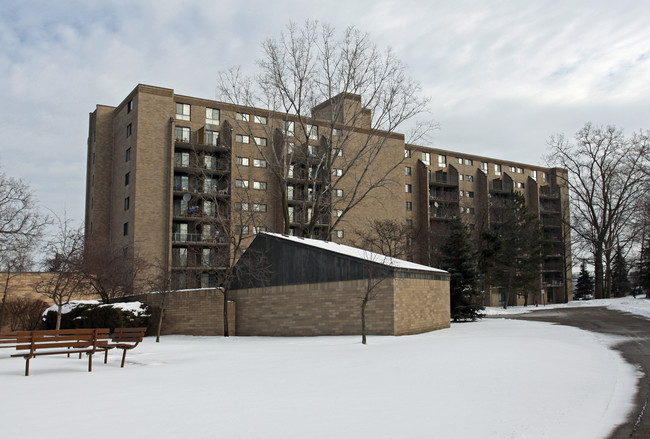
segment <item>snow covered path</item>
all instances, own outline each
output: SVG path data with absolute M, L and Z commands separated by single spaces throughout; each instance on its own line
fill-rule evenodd
M 638 373 L 607 346 L 612 338 L 567 327 L 535 322 L 489 319 L 475 323 L 454 324 L 451 329 L 413 336 L 393 337 L 370 336 L 368 346 L 361 345 L 358 337 L 270 338 L 166 336 L 159 345 L 151 338 L 127 355 L 127 367 L 119 369 L 119 354 L 111 354 L 108 366 L 97 360 L 93 373 L 85 372 L 86 361 L 59 356 L 35 358 L 32 363 L 30 377 L 23 377 L 24 360 L 9 357 L 8 349 L 0 351 L 0 385 L 3 395 L 12 395 L 0 401 L 3 425 L 2 438 L 22 437 L 28 424 L 31 437 L 108 437 L 205 438 L 219 437 L 238 438 L 397 438 L 603 438 L 624 420 L 631 407 Z

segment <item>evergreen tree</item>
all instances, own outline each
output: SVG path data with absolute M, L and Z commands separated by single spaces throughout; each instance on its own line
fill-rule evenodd
M 528 294 L 538 292 L 544 252 L 544 240 L 542 230 L 537 216 L 531 213 L 525 203 L 525 198 L 520 192 L 512 191 L 504 202 L 505 209 L 501 209 L 499 220 L 494 227 L 494 231 L 501 243 L 495 255 L 494 282 L 505 291 L 504 309 L 514 299 L 514 295 L 524 297 L 524 305 L 527 305 Z
M 614 257 L 612 279 L 612 293 L 614 297 L 622 297 L 626 295 L 630 292 L 630 283 L 628 277 L 628 271 L 626 259 L 623 255 L 621 247 L 617 246 L 616 252 Z
M 478 274 L 476 262 L 476 256 L 472 250 L 471 239 L 466 227 L 459 218 L 455 218 L 450 224 L 450 232 L 441 248 L 442 258 L 442 268 L 450 272 L 450 307 L 451 317 L 454 321 L 465 320 L 474 320 L 483 316 L 480 312 L 484 308 L 480 302 L 481 293 L 477 290 Z
M 586 268 L 586 263 L 582 261 L 580 268 L 580 272 L 577 280 L 576 287 L 576 291 L 574 297 L 576 299 L 584 299 L 588 295 L 592 296 L 593 290 L 593 281 L 589 272 Z

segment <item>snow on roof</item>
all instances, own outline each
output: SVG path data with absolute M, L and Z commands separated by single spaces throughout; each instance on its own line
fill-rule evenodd
M 345 245 L 334 242 L 286 235 L 276 233 L 264 232 L 262 234 L 309 246 L 344 255 L 396 268 L 414 270 L 425 271 L 439 273 L 447 273 L 446 271 L 423 265 L 407 261 L 386 256 L 358 248 Z

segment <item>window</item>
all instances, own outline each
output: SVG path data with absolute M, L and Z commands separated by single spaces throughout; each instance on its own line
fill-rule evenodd
M 412 211 L 412 202 L 408 201 L 406 203 L 406 210 L 408 211 Z
M 293 154 L 295 145 L 293 142 L 288 142 L 287 145 L 287 153 L 288 155 Z
M 335 197 L 343 197 L 343 189 L 333 189 L 333 193 Z
M 515 171 L 516 173 L 516 168 L 513 166 L 509 166 L 509 171 L 514 173 Z
M 186 267 L 187 265 L 188 260 L 187 255 L 187 248 L 173 248 L 172 250 L 173 262 L 175 266 L 182 267 Z
M 205 168 L 214 170 L 219 169 L 225 169 L 224 163 L 220 164 L 219 163 L 216 157 L 212 156 L 208 156 L 206 155 L 203 160 Z
M 486 173 L 488 172 L 488 163 L 486 162 L 482 162 L 481 165 L 481 170 Z
M 405 149 L 404 153 L 404 157 L 407 158 L 411 158 L 412 156 L 412 151 L 407 149 Z
M 339 209 L 335 209 L 337 210 L 334 210 L 334 216 L 337 217 L 341 217 L 343 213 L 343 210 Z
M 472 207 L 466 207 L 465 210 L 466 213 L 473 214 L 475 213 L 475 209 Z
M 267 210 L 267 205 L 265 204 L 253 204 L 253 211 L 256 212 L 266 212 Z
M 254 234 L 258 234 L 266 231 L 267 230 L 265 226 L 254 226 L 253 228 L 253 232 Z
M 465 159 L 465 165 L 472 166 L 473 166 L 473 160 L 471 159 Z
M 206 193 L 213 193 L 217 192 L 218 184 L 216 179 L 206 177 L 203 182 L 203 191 Z
M 459 190 L 459 196 L 462 197 L 466 194 L 465 193 L 462 189 L 460 192 Z
M 174 176 L 174 190 L 179 191 L 188 191 L 189 189 L 189 177 L 187 176 Z
M 267 188 L 267 183 L 262 181 L 255 181 L 254 180 L 253 189 L 258 190 L 266 190 Z
M 457 157 L 456 160 L 457 164 L 463 164 L 463 159 L 461 157 Z
M 249 226 L 244 226 L 236 225 L 235 228 L 235 234 L 238 235 L 245 235 L 249 233 Z
M 267 117 L 265 116 L 261 116 L 255 115 L 254 118 L 254 122 L 258 124 L 267 125 Z
M 129 210 L 130 206 L 130 198 L 128 197 L 127 196 L 124 200 L 124 211 Z
M 408 193 L 412 193 L 412 185 L 410 184 L 405 184 L 405 192 Z
M 520 167 L 517 168 L 517 173 L 523 174 L 524 173 L 524 169 Z
M 294 165 L 289 165 L 288 172 L 287 174 L 288 178 L 293 178 L 294 176 Z
M 344 231 L 342 230 L 334 230 L 334 237 L 337 238 L 341 238 L 341 240 L 344 236 Z
M 333 168 L 332 173 L 332 175 L 339 177 L 341 177 L 343 174 L 343 170 L 339 168 Z
M 550 180 L 550 176 L 548 172 L 543 172 L 542 174 L 543 182 L 548 182 Z
M 464 180 L 464 176 L 463 174 L 459 174 L 458 177 L 459 177 L 459 181 L 463 181 Z
M 472 191 L 466 191 L 466 196 L 470 198 L 474 198 L 474 192 Z
M 248 122 L 250 121 L 250 116 L 249 114 L 237 112 L 236 115 L 236 120 Z
M 236 142 L 241 143 L 247 144 L 250 143 L 250 137 L 247 135 L 241 135 L 237 134 L 236 137 Z
M 431 160 L 430 157 L 430 153 L 424 153 L 423 151 L 422 156 L 422 160 L 426 165 L 430 165 Z
M 249 166 L 249 158 L 245 157 L 236 157 L 236 164 L 239 166 Z
M 286 136 L 294 136 L 295 134 L 295 123 L 292 121 L 284 121 L 284 133 L 282 133 Z
M 342 131 L 343 130 L 334 128 L 332 131 L 332 136 L 338 137 L 342 136 Z
M 125 160 L 126 162 L 130 161 L 131 157 L 131 148 L 128 148 L 125 152 Z M 93 154 L 93 159 L 94 157 L 94 152 Z
M 466 181 L 471 182 L 475 181 L 474 180 L 474 176 L 470 175 L 466 175 Z
M 130 100 L 127 104 L 127 114 L 131 112 L 133 109 L 133 100 Z
M 176 103 L 176 119 L 179 120 L 190 121 L 190 105 L 188 104 Z
M 408 237 L 407 240 L 407 246 L 411 247 L 413 244 L 413 239 L 412 237 Z
M 407 176 L 411 176 L 412 174 L 412 172 L 411 167 L 406 166 L 405 169 L 405 175 Z
M 218 109 L 210 108 L 206 108 L 206 124 L 215 125 L 219 125 L 220 123 L 220 110 Z
M 177 167 L 189 167 L 190 155 L 190 154 L 186 152 L 180 153 L 178 152 L 174 154 L 174 165 Z
M 531 170 L 531 176 L 535 181 L 537 178 L 537 171 L 535 170 Z
M 333 153 L 333 156 L 336 157 L 341 157 L 343 156 L 343 152 L 342 149 L 338 148 L 334 148 L 332 149 Z
M 130 137 L 132 134 L 132 125 L 133 124 L 129 123 L 126 128 L 126 137 Z
M 130 172 L 127 172 L 125 175 L 125 186 L 129 185 L 130 183 Z
M 267 140 L 266 138 L 254 137 L 254 141 L 257 146 L 266 146 L 267 144 Z
M 406 223 L 407 228 L 412 229 L 413 227 L 413 220 L 409 219 L 408 220 L 407 218 Z
M 307 128 L 307 135 L 309 139 L 314 140 L 318 140 L 318 126 L 314 125 L 309 125 L 308 123 Z
M 438 157 L 438 166 L 441 167 L 446 167 L 447 163 L 447 161 L 446 156 L 440 155 Z
M 245 203 L 237 202 L 235 204 L 235 210 L 238 211 L 249 211 L 249 203 Z
M 248 188 L 249 186 L 249 181 L 247 180 L 243 180 L 237 179 L 235 183 L 235 187 L 240 188 Z
M 202 255 L 201 262 L 202 266 L 208 266 L 210 265 L 211 255 L 211 249 L 207 248 L 203 248 L 205 249 L 202 249 Z
M 123 234 L 124 236 L 128 236 L 129 232 L 129 223 L 127 222 L 126 221 L 123 225 Z
M 501 175 L 502 170 L 502 166 L 499 164 L 494 164 L 494 169 L 495 175 Z
M 253 166 L 256 167 L 261 168 L 265 168 L 267 167 L 267 163 L 266 160 L 262 159 L 254 159 L 253 162 Z
M 175 137 L 177 142 L 189 142 L 190 140 L 190 128 L 186 127 L 177 127 L 179 126 L 175 127 Z
M 522 189 L 526 188 L 525 187 L 525 184 L 523 183 L 518 182 L 517 184 L 517 188 Z
M 205 133 L 205 142 L 207 145 L 214 146 L 218 146 L 219 144 L 219 132 L 215 131 L 206 130 Z

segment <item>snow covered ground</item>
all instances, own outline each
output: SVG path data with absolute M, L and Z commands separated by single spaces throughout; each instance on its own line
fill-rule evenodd
M 604 306 L 609 308 L 642 316 L 650 320 L 650 300 L 638 295 L 636 299 L 630 295 L 622 298 L 601 299 L 582 301 L 572 301 L 566 304 L 551 304 L 535 306 L 531 305 L 524 307 L 523 306 L 509 307 L 505 309 L 497 307 L 487 307 L 484 313 L 489 316 L 527 313 L 545 309 L 570 308 L 588 306 Z
M 604 438 L 630 411 L 638 375 L 634 368 L 606 346 L 616 341 L 609 337 L 559 325 L 490 318 L 479 322 L 455 324 L 449 329 L 419 335 L 398 337 L 370 336 L 368 346 L 360 345 L 360 336 L 294 338 L 165 336 L 157 345 L 151 337 L 127 355 L 127 366 L 120 370 L 120 352 L 112 352 L 105 366 L 98 355 L 92 374 L 86 371 L 87 361 L 62 356 L 40 357 L 32 360 L 29 377 L 24 377 L 24 360 L 10 357 L 10 349 L 0 349 L 0 389 L 1 437 L 12 438 L 23 436 L 57 438 L 83 437 L 104 438 L 122 437 L 171 438 L 476 438 Z

